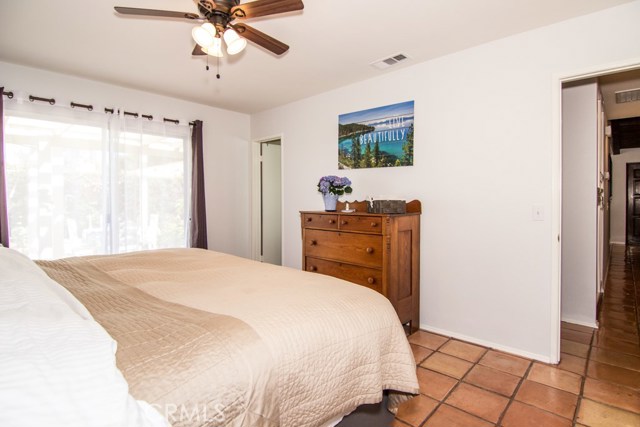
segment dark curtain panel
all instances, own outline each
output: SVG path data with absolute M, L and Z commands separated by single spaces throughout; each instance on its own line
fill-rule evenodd
M 4 94 L 4 87 L 0 87 L 0 242 L 4 247 L 9 247 L 9 228 L 7 206 L 8 201 L 7 198 L 5 172 L 4 149 L 4 113 L 3 108 Z
M 192 183 L 191 206 L 190 235 L 190 247 L 208 249 L 207 236 L 205 198 L 203 157 L 203 122 L 197 119 L 192 126 Z

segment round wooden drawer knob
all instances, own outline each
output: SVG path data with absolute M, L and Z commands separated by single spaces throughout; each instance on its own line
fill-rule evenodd
M 309 269 L 309 271 L 313 272 L 317 271 L 317 267 L 315 266 L 310 266 Z
M 342 222 L 341 220 L 341 225 L 347 225 L 348 222 L 344 220 Z
M 376 222 L 372 222 L 371 225 L 371 227 L 376 227 L 377 225 L 377 223 Z
M 305 220 L 308 222 L 311 222 L 312 220 L 313 219 L 309 217 Z
M 331 219 L 329 221 L 330 224 L 334 224 L 335 222 L 335 220 Z
M 315 240 L 311 240 L 310 243 L 311 246 L 313 246 L 317 245 L 317 241 Z
M 367 247 L 366 250 L 366 252 L 370 254 L 374 252 L 374 249 L 371 247 Z
M 375 278 L 371 277 L 370 276 L 367 280 L 368 283 L 370 284 L 374 284 L 376 282 Z

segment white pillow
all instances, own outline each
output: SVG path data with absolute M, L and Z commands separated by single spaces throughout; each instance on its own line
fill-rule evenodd
M 14 282 L 19 285 L 21 283 L 32 283 L 45 287 L 55 294 L 56 298 L 63 301 L 75 312 L 85 319 L 93 319 L 89 311 L 65 288 L 58 283 L 54 281 L 28 257 L 14 250 L 10 250 L 0 246 L 0 283 Z M 37 292 L 35 287 L 32 291 Z
M 0 252 L 0 426 L 95 427 L 165 427 L 170 424 L 146 402 L 138 401 L 128 394 L 128 386 L 115 363 L 116 343 L 72 294 L 50 278 L 28 258 L 11 249 L 1 247 Z

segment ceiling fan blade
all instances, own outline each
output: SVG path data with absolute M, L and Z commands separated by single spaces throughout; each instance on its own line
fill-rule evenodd
M 202 49 L 200 45 L 196 44 L 192 52 L 192 56 L 202 55 L 206 55 L 206 54 Z
M 299 10 L 303 10 L 304 6 L 302 0 L 257 0 L 236 6 L 231 9 L 230 14 L 238 18 L 251 18 L 276 14 Z
M 154 17 L 177 18 L 195 20 L 200 18 L 199 14 L 185 12 L 169 11 L 162 10 L 148 9 L 126 7 L 114 6 L 115 11 L 121 14 L 127 15 L 148 16 Z
M 258 30 L 243 23 L 233 24 L 232 27 L 243 37 L 250 41 L 278 55 L 285 53 L 289 48 L 289 46 Z

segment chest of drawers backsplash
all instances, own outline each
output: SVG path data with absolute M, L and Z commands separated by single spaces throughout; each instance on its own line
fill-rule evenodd
M 301 218 L 303 246 L 303 268 L 307 271 L 334 276 L 374 290 L 384 295 L 390 300 L 403 324 L 408 324 L 411 333 L 419 328 L 420 228 L 420 201 L 408 202 L 406 214 L 374 214 L 366 212 L 366 203 L 353 202 L 349 205 L 360 207 L 353 213 L 314 211 L 301 211 Z M 338 210 L 343 208 L 339 202 Z

